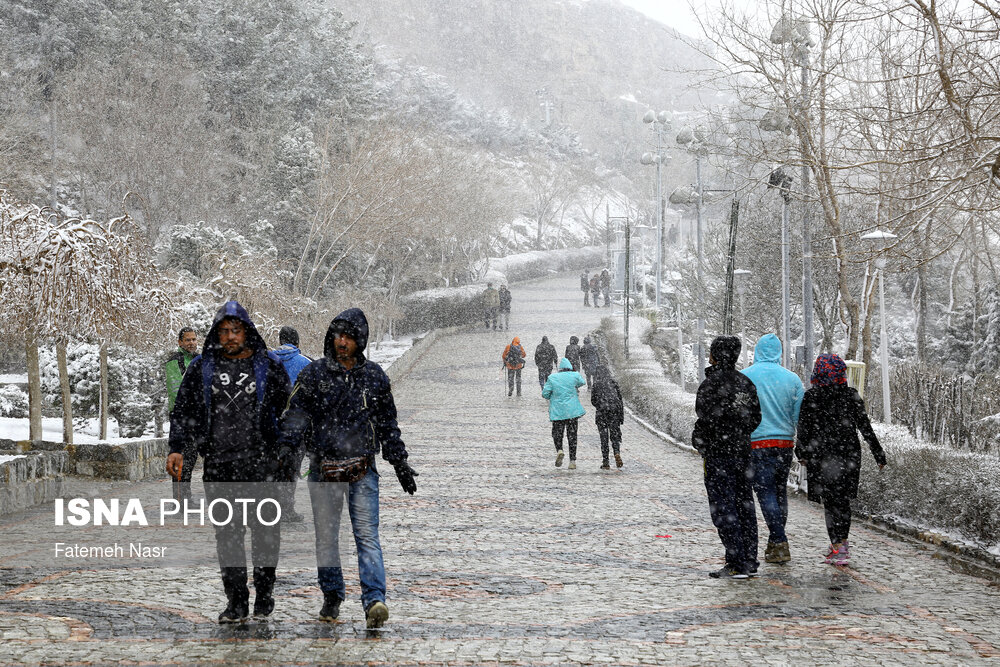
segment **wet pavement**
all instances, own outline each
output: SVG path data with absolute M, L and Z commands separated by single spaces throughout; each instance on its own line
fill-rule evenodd
M 759 578 L 745 581 L 713 580 L 706 575 L 721 565 L 721 548 L 708 514 L 698 457 L 660 441 L 629 419 L 624 426 L 623 470 L 600 471 L 600 449 L 586 390 L 580 391 L 589 414 L 581 420 L 578 469 L 555 468 L 545 401 L 541 398 L 531 354 L 544 333 L 561 353 L 571 334 L 582 338 L 610 309 L 583 308 L 574 274 L 516 287 L 510 332 L 472 331 L 440 339 L 395 388 L 403 435 L 419 475 L 417 496 L 405 496 L 387 464 L 382 465 L 381 537 L 387 569 L 390 618 L 384 631 L 365 631 L 352 539 L 346 527 L 341 540 L 349 597 L 336 624 L 316 621 L 321 598 L 308 557 L 312 540 L 311 522 L 283 533 L 290 554 L 279 569 L 277 608 L 269 621 L 222 628 L 214 621 L 224 602 L 217 571 L 210 567 L 138 567 L 0 569 L 0 664 L 15 664 L 471 664 L 561 665 L 566 664 L 989 664 L 1000 660 L 1000 589 L 985 580 L 956 572 L 932 546 L 893 537 L 856 523 L 852 533 L 854 563 L 839 569 L 820 563 L 826 542 L 821 507 L 792 497 L 788 525 L 793 561 L 785 566 L 762 564 Z M 45 542 L 52 528 L 51 507 L 0 519 L 5 538 Z M 521 397 L 507 397 L 500 370 L 502 349 L 516 333 L 529 353 Z M 154 493 L 164 482 L 145 482 L 131 490 Z M 299 488 L 299 509 L 308 512 L 308 495 Z

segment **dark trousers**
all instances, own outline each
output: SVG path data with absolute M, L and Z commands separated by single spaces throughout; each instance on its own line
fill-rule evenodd
M 596 423 L 599 433 L 603 463 L 609 462 L 609 440 L 614 454 L 620 454 L 620 449 L 622 436 L 619 423 L 616 416 L 607 419 L 598 413 Z
M 835 494 L 823 494 L 823 501 L 826 524 L 829 537 L 831 544 L 842 542 L 848 539 L 852 519 L 850 502 L 850 498 L 845 493 Z
M 589 392 L 590 391 L 592 382 L 592 378 L 594 370 L 593 368 L 589 368 L 586 366 L 583 368 L 586 381 L 586 386 Z
M 589 296 L 589 291 L 587 290 L 583 290 L 584 292 L 584 303 L 585 307 L 590 305 Z
M 207 508 L 216 499 L 225 499 L 234 510 L 232 520 L 214 526 L 218 561 L 227 598 L 241 603 L 248 600 L 246 556 L 244 540 L 248 526 L 251 532 L 251 551 L 253 564 L 254 582 L 258 597 L 270 596 L 273 588 L 280 547 L 280 522 L 268 527 L 257 520 L 257 503 L 264 498 L 282 499 L 285 493 L 280 484 L 251 481 L 260 477 L 250 464 L 244 462 L 220 463 L 207 461 L 203 475 Z M 247 526 L 243 521 L 243 505 L 236 503 L 236 498 L 256 500 L 247 506 Z M 262 517 L 269 522 L 273 519 L 273 505 L 267 505 Z M 227 512 L 220 507 L 215 515 L 220 522 L 225 520 Z
M 571 461 L 576 461 L 578 426 L 578 417 L 572 419 L 552 421 L 552 435 L 556 450 L 560 452 L 563 448 L 562 443 L 564 430 L 565 431 L 568 443 L 569 453 L 569 457 Z
M 604 304 L 607 308 L 611 306 L 611 301 L 609 293 L 609 288 L 605 287 L 603 290 Z
M 551 374 L 551 368 L 545 369 L 539 368 L 538 373 L 540 387 L 543 388 L 548 378 Z
M 507 371 L 508 395 L 512 394 L 516 385 L 517 396 L 521 396 L 521 373 L 522 369 L 512 369 L 508 368 Z
M 757 558 L 757 533 L 756 514 L 751 482 L 752 472 L 749 455 L 744 457 L 714 456 L 705 456 L 705 483 L 712 520 L 724 547 L 726 564 L 736 570 L 743 572 L 755 572 L 759 565 Z
M 492 326 L 493 330 L 497 329 L 497 307 L 486 307 L 484 310 L 484 322 L 486 327 L 489 328 Z

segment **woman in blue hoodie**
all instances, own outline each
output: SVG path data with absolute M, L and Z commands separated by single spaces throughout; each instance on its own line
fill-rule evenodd
M 769 531 L 769 538 L 765 553 L 765 561 L 771 563 L 784 563 L 790 561 L 790 551 L 785 530 L 787 518 L 787 481 L 792 459 L 796 428 L 804 392 L 803 384 L 797 375 L 781 366 L 782 346 L 780 339 L 775 334 L 767 334 L 759 339 L 755 348 L 753 365 L 741 372 L 751 379 L 756 388 L 762 416 L 761 422 L 751 435 L 751 464 L 753 472 L 753 488 Z
M 549 376 L 542 390 L 542 396 L 549 401 L 549 416 L 552 423 L 552 434 L 557 454 L 555 462 L 556 467 L 561 466 L 564 455 L 562 441 L 565 430 L 569 446 L 570 460 L 568 468 L 572 470 L 576 468 L 576 459 L 578 424 L 578 419 L 586 413 L 578 397 L 578 388 L 585 385 L 586 381 L 578 372 L 574 371 L 571 362 L 563 356 L 558 365 L 558 372 Z

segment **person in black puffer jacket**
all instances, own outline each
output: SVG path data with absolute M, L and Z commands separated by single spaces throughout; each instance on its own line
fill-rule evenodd
M 755 575 L 758 567 L 756 514 L 751 481 L 751 434 L 761 422 L 761 412 L 755 386 L 751 380 L 736 370 L 741 344 L 737 337 L 721 336 L 712 341 L 710 349 L 710 366 L 697 392 L 696 407 L 697 418 L 691 442 L 704 458 L 705 482 L 712 519 L 725 549 L 725 567 L 711 573 L 713 577 L 744 579 Z
M 570 361 L 573 371 L 577 372 L 581 372 L 581 349 L 579 345 L 579 338 L 576 336 L 571 336 L 569 343 L 566 347 L 564 357 Z
M 555 348 L 548 340 L 547 336 L 543 336 L 541 342 L 536 348 L 534 354 L 534 360 L 537 367 L 540 387 L 544 388 L 545 383 L 551 373 L 557 364 L 559 358 Z
M 364 313 L 356 307 L 342 312 L 332 320 L 325 338 L 323 358 L 313 362 L 300 372 L 283 417 L 280 446 L 292 452 L 304 441 L 309 443 L 310 469 L 308 483 L 316 532 L 316 546 L 319 584 L 325 600 L 318 618 L 325 621 L 335 621 L 346 592 L 339 554 L 339 524 L 346 497 L 358 553 L 361 599 L 369 629 L 380 627 L 387 619 L 385 571 L 378 532 L 379 518 L 379 489 L 375 458 L 378 453 L 393 466 L 402 488 L 409 494 L 415 493 L 417 473 L 407 464 L 408 455 L 397 424 L 397 414 L 388 376 L 379 365 L 367 360 L 363 353 L 368 341 L 369 327 Z M 357 481 L 328 481 L 321 472 L 324 462 L 343 462 L 349 459 L 356 459 L 362 475 Z
M 600 469 L 610 469 L 609 454 L 609 440 L 613 450 L 616 466 L 621 469 L 623 463 L 620 452 L 622 436 L 620 428 L 624 421 L 624 405 L 619 387 L 611 375 L 610 371 L 606 365 L 602 363 L 597 366 L 594 377 L 594 382 L 591 394 L 591 401 L 596 409 L 596 423 L 599 433 L 603 462 Z
M 583 340 L 583 344 L 580 350 L 580 363 L 586 379 L 588 391 L 591 389 L 592 379 L 599 362 L 599 354 L 597 348 L 591 343 L 591 338 L 585 336 Z
M 811 378 L 811 387 L 803 396 L 797 431 L 796 458 L 807 468 L 808 500 L 823 503 L 830 545 L 824 562 L 844 566 L 850 559 L 848 537 L 851 524 L 850 500 L 857 497 L 861 466 L 861 448 L 857 433 L 861 432 L 881 470 L 888 463 L 868 417 L 863 400 L 857 391 L 847 385 L 845 362 L 836 354 L 824 354 L 817 358 Z

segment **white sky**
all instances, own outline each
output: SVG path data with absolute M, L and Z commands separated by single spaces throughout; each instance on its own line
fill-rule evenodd
M 694 4 L 698 9 L 698 13 L 704 13 L 706 7 L 710 8 L 719 4 L 719 0 L 620 0 L 624 4 L 632 7 L 690 37 L 702 37 L 701 30 L 690 5 Z M 757 0 L 727 0 L 728 4 L 748 9 L 758 5 Z

